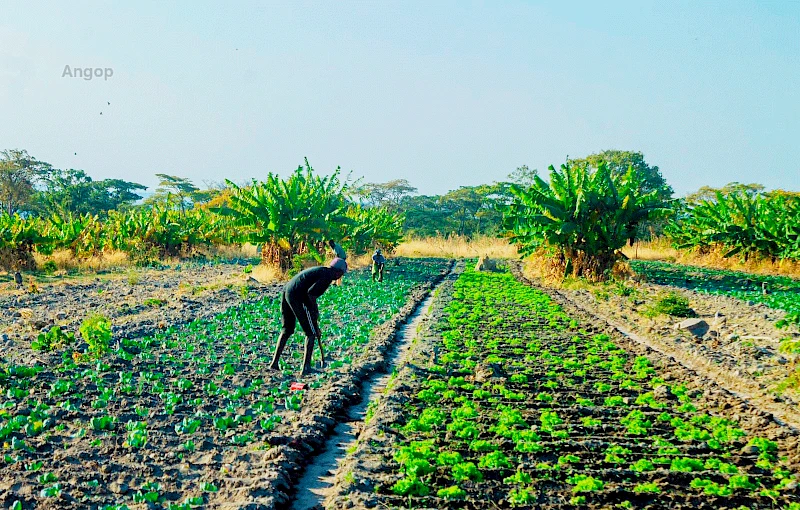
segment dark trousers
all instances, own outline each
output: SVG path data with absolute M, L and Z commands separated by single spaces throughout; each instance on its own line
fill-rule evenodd
M 304 350 L 304 368 L 311 368 L 311 361 L 315 340 L 321 336 L 318 325 L 319 313 L 316 301 L 307 295 L 293 295 L 284 293 L 281 304 L 282 322 L 282 329 L 270 367 L 278 369 L 278 362 L 288 340 L 295 331 L 298 321 L 306 336 Z
M 373 281 L 378 280 L 376 281 L 382 282 L 384 273 L 384 263 L 373 263 L 371 276 Z

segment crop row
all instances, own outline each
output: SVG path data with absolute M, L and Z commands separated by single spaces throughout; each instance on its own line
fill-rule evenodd
M 150 337 L 122 341 L 106 355 L 91 360 L 75 354 L 74 345 L 67 344 L 62 352 L 52 352 L 50 366 L 4 366 L 0 378 L 4 399 L 0 405 L 0 437 L 5 449 L 0 464 L 1 505 L 5 508 L 18 500 L 23 508 L 36 506 L 117 508 L 144 502 L 166 508 L 187 508 L 203 504 L 211 494 L 225 487 L 226 468 L 215 461 L 216 469 L 182 472 L 182 465 L 190 466 L 225 454 L 234 458 L 269 447 L 270 434 L 279 434 L 285 417 L 301 409 L 305 391 L 291 390 L 292 375 L 299 368 L 302 342 L 290 342 L 279 374 L 266 370 L 280 326 L 279 301 L 271 297 L 231 308 L 211 320 L 196 321 L 185 326 L 169 328 Z M 349 273 L 342 286 L 331 288 L 320 300 L 326 353 L 331 361 L 328 372 L 307 380 L 312 391 L 350 363 L 369 340 L 371 332 L 405 304 L 413 287 L 430 279 L 442 269 L 441 261 L 421 261 L 389 269 L 390 285 L 372 285 L 363 270 Z
M 773 440 L 747 434 L 736 421 L 705 406 L 699 390 L 661 373 L 661 368 L 645 356 L 632 356 L 606 335 L 588 331 L 568 316 L 543 293 L 519 283 L 509 275 L 467 272 L 459 277 L 439 325 L 441 338 L 437 358 L 426 367 L 426 378 L 407 396 L 404 417 L 392 426 L 398 442 L 386 462 L 394 468 L 394 479 L 377 487 L 382 503 L 391 506 L 495 508 L 587 505 L 652 508 L 681 505 L 700 508 L 798 508 L 798 478 Z

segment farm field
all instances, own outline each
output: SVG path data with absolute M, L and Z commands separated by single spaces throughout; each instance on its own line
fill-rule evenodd
M 260 283 L 249 278 L 247 260 L 235 263 L 204 263 L 190 262 L 159 268 L 131 268 L 99 274 L 76 275 L 61 277 L 42 275 L 30 278 L 22 288 L 17 288 L 10 275 L 0 278 L 0 332 L 6 357 L 14 353 L 16 345 L 26 346 L 42 331 L 57 325 L 64 329 L 76 330 L 82 320 L 92 313 L 101 314 L 111 319 L 114 337 L 129 337 L 149 335 L 168 326 L 203 318 L 210 318 L 235 304 L 257 300 L 269 295 L 277 295 L 280 286 Z M 30 290 L 30 280 L 36 287 L 35 291 Z
M 358 380 L 381 364 L 381 356 L 396 326 L 448 268 L 447 260 L 418 260 L 388 267 L 386 285 L 370 284 L 367 271 L 353 271 L 320 299 L 321 321 L 329 364 L 325 372 L 304 379 L 308 390 L 291 390 L 299 369 L 300 343 L 296 337 L 288 344 L 279 373 L 266 370 L 281 323 L 275 288 L 260 298 L 241 302 L 212 317 L 153 331 L 149 336 L 120 339 L 101 324 L 95 324 L 88 347 L 61 333 L 46 338 L 52 349 L 31 351 L 25 364 L 18 355 L 15 362 L 3 362 L 0 379 L 4 392 L 0 414 L 0 433 L 4 445 L 0 476 L 0 505 L 4 508 L 192 508 L 221 503 L 268 508 L 286 501 L 289 486 L 305 458 L 333 423 L 335 414 L 356 391 Z
M 564 300 L 560 305 L 544 292 L 522 284 L 507 273 L 477 273 L 467 270 L 454 282 L 445 283 L 439 292 L 430 328 L 421 333 L 409 363 L 399 371 L 390 389 L 373 411 L 364 432 L 337 474 L 337 493 L 326 501 L 326 508 L 386 507 L 391 508 L 510 508 L 514 507 L 571 508 L 799 508 L 798 473 L 800 466 L 797 431 L 777 424 L 770 416 L 725 391 L 711 381 L 626 338 Z
M 771 308 L 786 311 L 786 316 L 779 325 L 794 323 L 800 325 L 800 281 L 789 277 L 758 275 L 736 271 L 712 269 L 657 262 L 635 261 L 630 262 L 634 270 L 645 277 L 647 281 L 658 284 L 676 286 L 709 294 L 730 296 L 745 301 L 763 304 Z M 763 293 L 766 287 L 767 293 Z
M 707 270 L 681 265 L 631 261 L 638 277 L 633 280 L 610 282 L 593 286 L 568 286 L 551 290 L 574 305 L 648 342 L 650 346 L 679 359 L 683 363 L 726 385 L 727 389 L 761 400 L 761 405 L 798 424 L 796 408 L 799 399 L 800 379 L 797 364 L 799 354 L 800 328 L 788 319 L 789 311 L 767 305 L 764 301 L 774 299 L 785 308 L 790 308 L 797 300 L 797 281 L 783 277 L 766 277 L 739 272 Z M 688 318 L 701 321 L 696 329 L 682 329 L 677 326 Z M 762 294 L 762 281 L 768 282 L 769 294 Z

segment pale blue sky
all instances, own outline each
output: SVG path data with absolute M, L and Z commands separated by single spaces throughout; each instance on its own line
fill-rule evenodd
M 522 163 L 538 169 L 609 148 L 643 151 L 648 162 L 656 165 L 681 196 L 703 185 L 720 186 L 730 181 L 759 182 L 770 188 L 800 189 L 800 3 L 796 1 L 750 2 L 443 2 L 225 2 L 55 2 L 0 0 L 0 148 L 22 148 L 60 168 L 82 168 L 95 178 L 118 177 L 154 186 L 157 172 L 191 177 L 198 184 L 208 180 L 259 178 L 270 171 L 286 174 L 308 157 L 316 169 L 327 174 L 338 165 L 374 183 L 404 177 L 426 195 L 502 179 Z M 112 68 L 114 74 L 109 80 L 61 77 L 65 66 Z

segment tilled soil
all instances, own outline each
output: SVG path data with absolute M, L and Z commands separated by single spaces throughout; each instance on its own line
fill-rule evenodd
M 505 480 L 518 469 L 534 477 L 529 484 L 535 499 L 533 506 L 547 508 L 574 508 L 577 504 L 591 508 L 606 508 L 621 504 L 636 508 L 773 508 L 777 497 L 783 503 L 800 500 L 796 479 L 774 494 L 737 489 L 727 496 L 713 496 L 689 485 L 699 477 L 725 486 L 727 480 L 708 468 L 708 461 L 721 457 L 719 448 L 701 440 L 674 441 L 667 449 L 657 449 L 646 437 L 670 437 L 681 423 L 696 423 L 698 413 L 727 421 L 747 435 L 725 447 L 722 459 L 754 484 L 770 488 L 778 482 L 766 464 L 759 464 L 760 449 L 745 443 L 747 438 L 759 436 L 776 442 L 782 465 L 796 476 L 800 468 L 799 431 L 776 420 L 773 415 L 730 393 L 713 380 L 631 338 L 558 293 L 549 292 L 556 303 L 583 325 L 581 330 L 552 331 L 551 325 L 532 316 L 523 323 L 512 322 L 493 331 L 493 335 L 523 341 L 497 350 L 509 363 L 481 364 L 469 371 L 454 369 L 441 375 L 428 369 L 441 354 L 443 327 L 449 319 L 444 311 L 452 298 L 452 282 L 445 282 L 431 314 L 436 320 L 421 331 L 408 365 L 401 370 L 359 438 L 358 446 L 339 468 L 335 493 L 325 501 L 325 508 L 404 508 L 411 504 L 416 508 L 508 508 L 511 483 Z M 436 496 L 436 490 L 454 485 L 447 469 L 439 465 L 428 482 L 432 489 L 428 496 L 400 497 L 391 488 L 404 476 L 395 456 L 402 444 L 433 437 L 435 448 L 453 450 L 477 465 L 480 455 L 448 430 L 432 434 L 418 434 L 402 428 L 413 418 L 421 416 L 429 404 L 418 397 L 427 380 L 460 377 L 476 385 L 489 381 L 502 384 L 511 394 L 524 395 L 524 399 L 501 399 L 501 403 L 521 410 L 525 422 L 534 424 L 544 411 L 555 411 L 568 426 L 558 439 L 541 432 L 541 445 L 527 452 L 489 430 L 495 423 L 478 416 L 474 421 L 480 436 L 516 460 L 509 468 L 482 468 L 483 481 L 459 482 L 467 498 L 450 501 Z M 525 341 L 535 340 L 539 352 L 563 356 L 581 356 L 581 345 L 593 345 L 599 333 L 605 335 L 632 360 L 644 356 L 667 385 L 657 387 L 648 403 L 639 400 L 643 390 L 621 385 L 604 370 L 581 377 L 554 376 L 549 356 L 538 363 L 523 362 Z M 575 473 L 592 476 L 605 482 L 604 490 L 584 493 L 581 504 L 571 499 L 581 493 L 570 491 L 567 476 Z M 697 459 L 707 467 L 699 472 L 685 472 L 660 465 L 657 457 Z M 652 424 L 643 439 L 627 431 L 623 420 L 636 410 Z M 492 406 L 457 388 L 454 398 L 442 400 L 444 417 L 457 409 L 460 395 L 480 409 Z M 631 471 L 628 464 L 643 459 L 654 461 L 658 469 L 642 472 Z M 625 460 L 622 464 L 604 455 L 610 445 L 623 448 Z M 663 489 L 660 493 L 634 492 L 634 485 L 651 483 Z M 595 363 L 600 366 L 614 361 L 615 353 L 598 353 Z M 684 405 L 679 405 L 669 387 L 685 388 Z M 666 408 L 678 422 L 661 422 L 658 415 Z M 528 380 L 513 382 L 510 375 L 524 370 Z M 570 465 L 552 471 L 552 466 L 573 455 Z M 620 403 L 600 405 L 610 395 L 624 399 Z M 553 401 L 540 400 L 543 389 Z M 600 423 L 583 423 L 587 417 Z M 545 390 L 544 381 L 555 383 Z M 601 343 L 591 349 L 606 349 Z M 628 364 L 630 374 L 636 369 Z
M 198 264 L 191 263 L 173 267 L 133 269 L 123 273 L 114 273 L 61 280 L 53 279 L 52 283 L 39 283 L 34 292 L 27 283 L 19 289 L 11 281 L 0 286 L 0 349 L 4 357 L 12 361 L 23 360 L 30 355 L 30 350 L 17 348 L 26 345 L 41 332 L 57 325 L 64 330 L 76 333 L 81 322 L 92 315 L 99 314 L 111 319 L 115 338 L 131 338 L 143 336 L 165 328 L 213 316 L 236 304 L 279 294 L 280 284 L 263 285 L 244 273 L 245 263 Z
M 800 333 L 795 325 L 777 329 L 775 324 L 786 315 L 781 311 L 769 308 L 762 304 L 749 303 L 730 297 L 706 294 L 680 288 L 646 283 L 639 283 L 636 297 L 626 297 L 610 293 L 597 294 L 582 290 L 549 289 L 550 293 L 557 294 L 577 307 L 587 311 L 673 356 L 721 383 L 729 390 L 739 392 L 767 411 L 773 412 L 796 427 L 800 427 L 799 395 L 797 387 L 785 384 L 798 368 L 797 359 L 792 355 L 779 352 L 780 339 L 788 337 L 800 337 Z M 704 320 L 709 327 L 695 332 L 675 328 L 684 319 L 666 316 L 648 317 L 643 314 L 656 298 L 666 292 L 673 292 L 686 297 L 699 319 Z
M 307 377 L 300 412 L 295 411 L 290 382 L 297 380 L 294 372 L 272 372 L 265 369 L 277 333 L 274 317 L 260 317 L 261 304 L 253 296 L 262 298 L 270 316 L 278 308 L 268 301 L 280 291 L 279 286 L 255 287 L 245 302 L 238 290 L 223 288 L 205 291 L 214 298 L 203 304 L 203 315 L 191 315 L 176 307 L 161 307 L 160 316 L 138 323 L 132 318 L 114 333 L 121 346 L 113 355 L 84 366 L 59 365 L 60 353 L 34 353 L 25 345 L 18 345 L 7 359 L 13 368 L 0 383 L 9 392 L 0 410 L 0 426 L 5 433 L 5 457 L 0 464 L 0 506 L 6 508 L 19 500 L 25 508 L 115 508 L 117 502 L 132 508 L 188 508 L 201 504 L 205 508 L 280 508 L 289 501 L 293 484 L 313 451 L 319 448 L 345 406 L 356 397 L 363 379 L 382 364 L 397 328 L 448 269 L 447 261 L 420 261 L 424 271 L 408 266 L 390 267 L 389 278 L 405 278 L 410 289 L 404 304 L 393 316 L 365 301 L 361 313 L 363 342 L 346 354 L 353 359 L 330 367 L 325 373 Z M 349 276 L 342 290 L 352 289 L 369 297 L 368 276 L 362 271 Z M 32 364 L 32 356 L 41 356 L 46 366 L 59 367 L 59 371 L 43 370 L 32 375 L 23 371 Z M 204 322 L 191 323 L 177 336 L 175 324 L 212 315 L 214 309 L 221 313 Z M 124 282 L 104 287 L 105 298 L 126 292 Z M 162 282 L 152 282 L 150 289 L 178 289 L 164 274 Z M 291 342 L 284 356 L 289 360 L 297 359 L 300 342 Z M 144 446 L 134 444 L 139 426 L 146 431 Z M 370 332 L 370 324 L 384 313 L 389 319 Z M 45 300 L 36 304 L 42 311 L 57 305 Z M 165 331 L 150 321 L 168 321 Z M 240 298 L 235 301 L 226 301 L 227 290 Z M 139 338 L 138 332 L 156 335 L 152 338 Z M 241 268 L 227 272 L 237 279 Z M 112 301 L 99 306 L 113 311 Z

